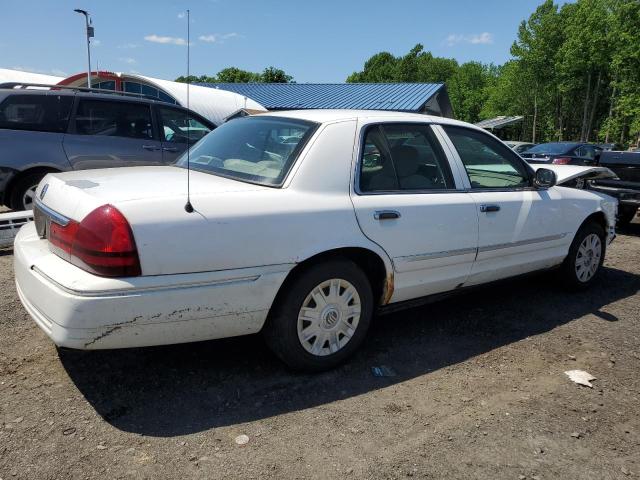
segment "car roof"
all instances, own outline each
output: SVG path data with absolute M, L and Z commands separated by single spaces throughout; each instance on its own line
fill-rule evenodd
M 63 86 L 58 89 L 51 90 L 31 88 L 0 88 L 0 95 L 4 93 L 4 96 L 13 95 L 34 95 L 39 96 L 43 95 L 64 96 L 80 96 L 88 98 L 105 99 L 110 100 L 117 99 L 166 105 L 175 106 L 180 108 L 184 107 L 149 97 L 133 95 L 124 95 L 120 92 L 115 91 L 112 93 L 107 92 L 103 93 L 92 91 L 84 91 L 66 87 Z
M 330 123 L 353 119 L 362 120 L 401 121 L 416 121 L 437 123 L 442 124 L 463 126 L 483 130 L 474 125 L 445 117 L 405 112 L 381 110 L 359 110 L 337 109 L 307 109 L 303 110 L 272 111 L 259 114 L 261 116 L 271 116 L 305 120 L 320 123 Z

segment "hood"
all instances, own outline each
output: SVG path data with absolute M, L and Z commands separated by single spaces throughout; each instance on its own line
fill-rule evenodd
M 552 170 L 556 173 L 558 185 L 565 184 L 578 179 L 589 180 L 613 178 L 617 178 L 615 173 L 606 167 L 594 167 L 567 165 L 556 165 L 552 164 L 546 165 L 540 165 L 533 164 L 529 165 L 535 170 L 539 168 L 544 168 Z

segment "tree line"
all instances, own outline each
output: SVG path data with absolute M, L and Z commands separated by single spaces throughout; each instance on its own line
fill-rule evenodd
M 419 43 L 405 55 L 395 56 L 388 52 L 380 52 L 367 59 L 362 70 L 348 75 L 347 82 L 445 82 L 456 118 L 473 123 L 500 115 L 523 115 L 524 120 L 519 139 L 537 142 L 566 140 L 611 142 L 624 145 L 640 143 L 640 0 L 579 0 L 559 6 L 551 0 L 546 0 L 519 26 L 517 37 L 511 47 L 511 59 L 502 65 L 488 64 L 475 61 L 460 63 L 454 59 L 434 56 Z M 290 82 L 294 79 L 282 70 L 270 67 L 259 73 L 248 72 L 232 67 L 223 70 L 213 77 L 191 77 L 190 81 L 223 82 Z M 183 76 L 177 81 L 187 81 Z

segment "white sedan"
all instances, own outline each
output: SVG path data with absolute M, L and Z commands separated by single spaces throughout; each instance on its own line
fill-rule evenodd
M 563 167 L 533 169 L 497 138 L 472 125 L 440 117 L 388 112 L 323 110 L 274 113 L 233 120 L 213 131 L 191 149 L 189 175 L 186 156 L 174 166 L 121 168 L 49 174 L 36 191 L 35 221 L 22 228 L 15 242 L 15 271 L 18 294 L 33 319 L 58 346 L 79 349 L 106 349 L 190 342 L 262 332 L 273 351 L 293 369 L 318 370 L 333 367 L 351 355 L 362 343 L 374 312 L 416 303 L 432 296 L 534 271 L 555 268 L 568 287 L 585 288 L 596 279 L 615 229 L 616 199 L 585 190 L 555 185 Z M 572 180 L 583 171 L 582 167 L 569 167 Z M 190 178 L 190 208 L 186 208 L 188 174 Z

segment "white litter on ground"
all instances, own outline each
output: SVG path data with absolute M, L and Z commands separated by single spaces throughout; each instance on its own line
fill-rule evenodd
M 238 445 L 245 445 L 249 442 L 249 438 L 247 435 L 243 434 L 239 435 L 235 438 L 235 443 Z
M 593 389 L 593 385 L 590 382 L 597 379 L 587 372 L 582 370 L 570 370 L 564 372 L 573 382 Z

